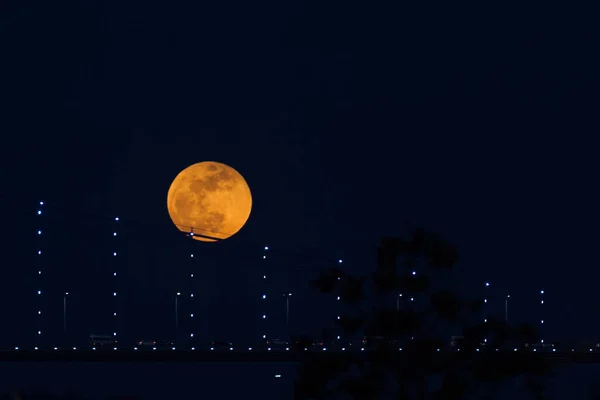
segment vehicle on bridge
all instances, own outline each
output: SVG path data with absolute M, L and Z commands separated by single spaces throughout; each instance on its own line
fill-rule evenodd
M 164 340 L 141 340 L 137 342 L 137 347 L 141 350 L 171 350 L 175 345 L 174 341 Z
M 295 351 L 301 351 L 313 347 L 314 341 L 310 336 L 306 335 L 300 335 L 293 338 L 291 342 L 291 348 Z
M 451 336 L 450 345 L 453 348 L 459 348 L 464 341 L 464 336 Z
M 351 341 L 341 340 L 336 340 L 332 346 L 332 349 L 336 351 L 348 351 L 352 350 L 356 347 Z
M 210 349 L 216 351 L 221 351 L 228 350 L 228 351 L 233 348 L 233 346 L 232 342 L 228 341 L 218 340 L 216 340 L 211 342 L 211 344 Z
M 382 348 L 386 349 L 398 346 L 402 346 L 401 345 L 400 341 L 389 338 L 382 336 L 364 336 L 361 342 L 362 348 L 372 350 L 378 348 Z
M 555 344 L 550 342 L 539 342 L 531 345 L 531 349 L 535 351 L 542 352 L 550 352 L 555 351 Z
M 321 351 L 330 347 L 333 344 L 321 339 L 315 339 L 307 335 L 301 335 L 293 338 L 290 344 L 290 350 L 297 351 Z
M 113 348 L 117 346 L 118 342 L 114 336 L 115 335 L 106 335 L 92 334 L 88 337 L 93 348 L 101 349 L 106 348 Z
M 285 349 L 290 347 L 289 343 L 287 341 L 280 339 L 274 338 L 276 339 L 270 339 L 266 341 L 266 344 L 267 348 L 271 348 L 273 350 L 285 350 Z

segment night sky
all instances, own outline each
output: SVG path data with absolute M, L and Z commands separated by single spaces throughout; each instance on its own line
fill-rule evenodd
M 81 1 L 2 5 L 2 186 L 2 296 L 4 327 L 0 332 L 2 348 L 33 340 L 36 321 L 35 213 L 39 199 L 48 206 L 48 276 L 47 285 L 48 332 L 60 339 L 63 291 L 74 292 L 69 314 L 71 340 L 84 340 L 87 334 L 112 332 L 112 218 L 121 217 L 119 280 L 125 339 L 172 335 L 175 291 L 203 293 L 195 307 L 204 322 L 196 328 L 201 342 L 216 337 L 239 341 L 259 337 L 263 268 L 272 268 L 274 278 L 267 289 L 273 294 L 274 309 L 283 310 L 282 292 L 295 291 L 292 329 L 312 333 L 336 313 L 332 298 L 320 296 L 306 286 L 312 271 L 340 257 L 352 272 L 369 273 L 375 266 L 374 249 L 381 235 L 405 233 L 405 221 L 439 232 L 459 246 L 462 258 L 455 275 L 466 294 L 481 294 L 488 280 L 492 307 L 503 313 L 505 294 L 512 294 L 511 320 L 536 322 L 540 289 L 546 290 L 545 336 L 599 339 L 597 283 L 598 198 L 597 111 L 598 101 L 597 34 L 582 17 L 563 10 L 395 6 L 338 2 L 212 2 L 194 6 L 171 3 Z M 210 160 L 230 164 L 245 177 L 253 193 L 253 209 L 248 224 L 230 240 L 214 245 L 188 241 L 171 225 L 166 208 L 167 189 L 175 175 L 190 164 Z M 189 268 L 199 274 L 194 289 L 187 288 Z M 262 258 L 264 244 L 275 254 L 267 267 Z M 188 266 L 188 253 L 193 252 L 198 264 Z M 280 316 L 270 329 L 282 329 Z

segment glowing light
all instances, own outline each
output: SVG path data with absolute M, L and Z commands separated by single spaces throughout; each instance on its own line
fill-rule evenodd
M 216 162 L 201 162 L 192 165 L 180 172 L 174 179 L 169 188 L 167 196 L 167 209 L 170 217 L 176 228 L 182 232 L 189 233 L 194 231 L 201 234 L 190 236 L 195 240 L 207 242 L 213 242 L 229 238 L 237 232 L 244 226 L 250 215 L 252 206 L 252 198 L 250 189 L 241 174 L 229 166 Z M 224 215 L 223 219 L 215 227 L 213 218 L 215 214 Z M 222 201 L 225 197 L 228 201 Z

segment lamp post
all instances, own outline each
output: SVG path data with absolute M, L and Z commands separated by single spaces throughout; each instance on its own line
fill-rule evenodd
M 339 314 L 341 310 L 340 310 L 341 308 L 339 302 L 341 300 L 341 296 L 339 294 L 336 299 L 338 302 L 336 309 L 337 307 L 337 315 L 338 313 L 337 319 L 340 320 L 340 318 Z M 340 265 L 344 262 L 343 261 L 342 259 L 338 259 L 338 265 Z M 342 337 L 340 335 L 336 335 L 336 339 L 338 340 Z M 337 280 L 340 281 L 341 279 L 340 273 L 337 277 Z M 341 293 L 341 288 L 340 291 Z M 339 331 L 338 333 L 340 333 Z
M 175 298 L 175 339 L 177 339 L 178 335 L 179 324 L 178 323 L 178 302 L 179 296 L 182 294 L 179 292 L 177 292 Z
M 69 292 L 65 292 L 64 296 L 63 297 L 63 331 L 66 339 L 67 321 L 67 298 L 69 294 Z
M 505 299 L 505 322 L 508 322 L 508 299 L 510 298 L 510 294 L 508 294 Z
M 289 293 L 285 294 L 284 292 L 283 296 L 285 297 L 286 301 L 286 328 L 288 336 L 289 336 L 289 302 L 290 298 L 292 295 L 292 293 Z

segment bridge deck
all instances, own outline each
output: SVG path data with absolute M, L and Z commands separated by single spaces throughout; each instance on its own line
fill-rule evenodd
M 59 362 L 63 361 L 76 362 L 289 362 L 296 363 L 315 357 L 323 359 L 332 358 L 338 358 L 368 360 L 373 357 L 373 353 L 365 352 L 292 352 L 249 351 L 245 352 L 225 351 L 135 351 L 125 350 L 111 351 L 8 351 L 0 352 L 0 361 L 7 362 L 37 362 L 48 361 Z M 568 352 L 554 352 L 552 353 L 537 353 L 538 355 L 560 363 L 600 363 L 600 353 Z M 399 352 L 384 355 L 388 357 L 403 359 L 403 353 Z M 440 357 L 458 357 L 457 353 L 440 353 Z

